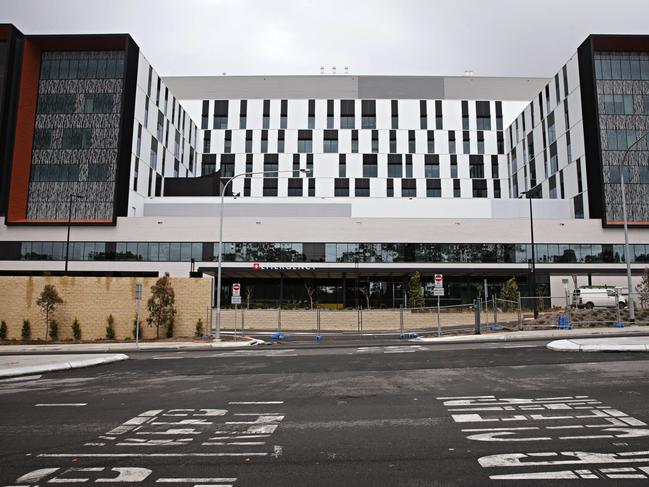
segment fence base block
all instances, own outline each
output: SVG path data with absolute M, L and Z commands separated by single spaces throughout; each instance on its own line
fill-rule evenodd
M 271 335 L 271 337 L 272 339 L 277 340 L 284 340 L 288 337 L 280 332 L 276 332 Z
M 491 331 L 499 331 L 503 329 L 503 327 L 502 326 L 498 324 L 493 324 L 495 325 L 491 325 L 490 328 Z
M 319 335 L 316 335 L 315 337 L 316 341 L 319 341 L 323 339 L 323 337 Z
M 626 326 L 622 323 L 615 323 L 611 326 L 614 328 L 623 328 Z

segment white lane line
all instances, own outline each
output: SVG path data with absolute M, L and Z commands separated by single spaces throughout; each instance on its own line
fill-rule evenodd
M 89 403 L 39 403 L 34 405 L 36 406 L 34 407 L 82 407 L 87 405 Z
M 280 404 L 284 404 L 284 401 L 241 401 L 237 402 L 230 402 L 227 404 L 234 405 L 264 405 L 273 404 L 275 405 Z
M 503 348 L 508 348 L 512 349 L 517 348 L 536 348 L 539 346 L 535 345 L 504 345 Z
M 156 480 L 156 483 L 196 483 L 219 482 L 236 482 L 237 478 L 160 478 Z
M 13 377 L 0 380 L 0 383 L 11 382 L 21 382 L 40 379 L 43 375 L 31 375 L 29 376 Z
M 243 456 L 247 457 L 254 456 L 266 456 L 269 454 L 265 452 L 219 453 L 108 453 L 104 454 L 94 453 L 90 454 L 84 453 L 43 454 L 39 454 L 38 457 L 47 458 L 68 458 L 72 457 L 89 458 L 109 458 L 113 457 L 120 458 L 149 457 L 236 457 Z

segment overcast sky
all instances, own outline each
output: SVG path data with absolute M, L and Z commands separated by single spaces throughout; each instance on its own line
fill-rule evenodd
M 322 65 L 328 74 L 335 65 L 339 74 L 347 66 L 352 74 L 462 75 L 467 68 L 477 76 L 552 76 L 572 54 L 589 33 L 649 33 L 649 0 L 265 0 L 0 0 L 0 21 L 13 23 L 25 33 L 95 33 L 126 32 L 131 34 L 159 73 L 164 76 L 181 75 L 319 74 Z

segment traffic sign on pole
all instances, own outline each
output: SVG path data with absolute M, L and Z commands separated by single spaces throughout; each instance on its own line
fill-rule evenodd
M 240 295 L 240 290 L 241 288 L 240 283 L 233 283 L 232 286 L 232 297 L 239 297 Z
M 231 299 L 231 304 L 241 304 L 242 301 L 241 296 L 232 296 Z
M 434 277 L 434 282 L 435 288 L 442 288 L 443 286 L 443 275 L 441 274 L 435 274 Z
M 443 287 L 441 288 L 434 288 L 433 291 L 433 296 L 444 296 L 444 289 Z

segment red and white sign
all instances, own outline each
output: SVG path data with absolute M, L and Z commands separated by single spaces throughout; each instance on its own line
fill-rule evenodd
M 257 271 L 261 269 L 261 265 L 259 263 L 255 262 L 254 264 L 253 262 L 253 270 Z
M 237 297 L 240 296 L 240 290 L 241 288 L 240 283 L 233 283 L 232 286 L 232 295 L 233 297 Z
M 434 283 L 436 288 L 442 288 L 443 286 L 443 275 L 441 274 L 435 274 L 434 277 Z

